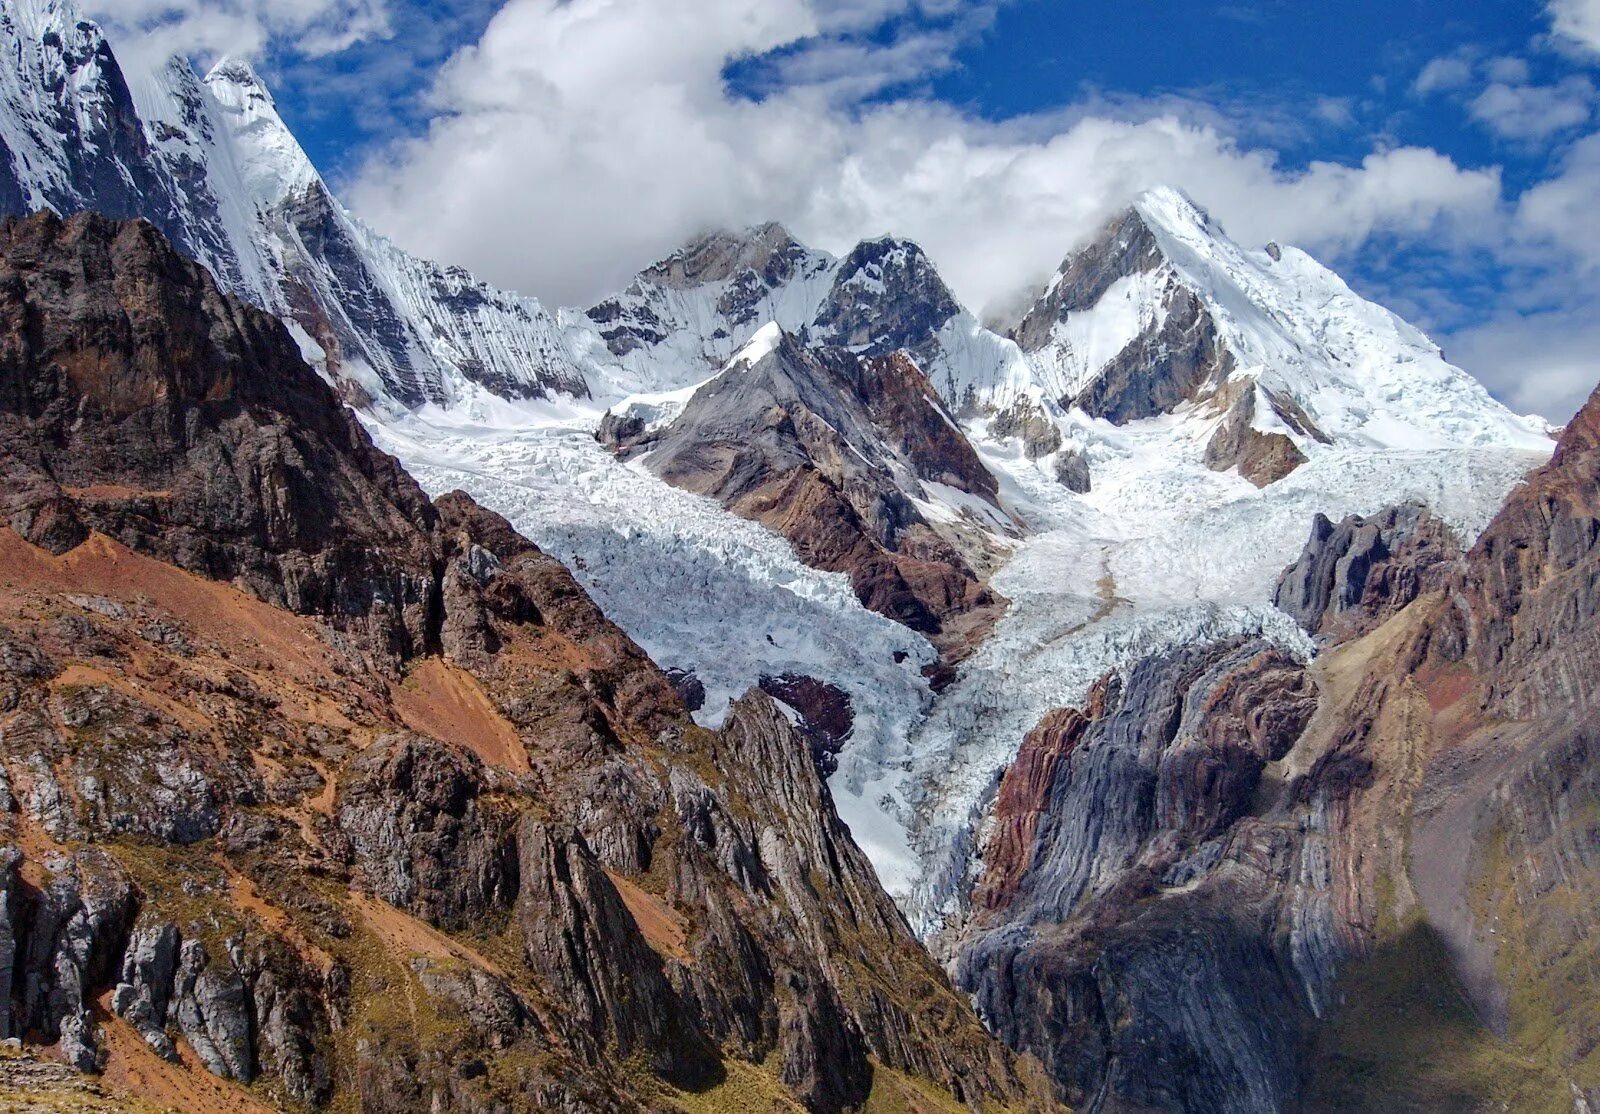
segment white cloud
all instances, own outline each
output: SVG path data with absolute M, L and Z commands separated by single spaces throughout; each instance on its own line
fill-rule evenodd
M 1600 304 L 1592 301 L 1571 307 L 1530 313 L 1504 312 L 1479 325 L 1446 339 L 1446 356 L 1471 371 L 1511 408 L 1524 413 L 1537 413 L 1556 424 L 1566 423 L 1600 382 Z
M 1551 86 L 1513 85 L 1497 82 L 1491 84 L 1470 104 L 1470 112 L 1475 119 L 1502 137 L 1521 140 L 1540 140 L 1583 125 L 1590 119 L 1597 90 L 1587 77 L 1573 75 Z
M 1520 199 L 1516 210 L 1517 232 L 1522 241 L 1539 247 L 1551 256 L 1572 258 L 1577 266 L 1589 273 L 1583 277 L 1591 282 L 1600 275 L 1600 205 L 1595 204 L 1600 195 L 1600 132 L 1575 142 L 1562 160 L 1560 171 L 1556 176 L 1529 189 Z
M 119 54 L 161 59 L 178 52 L 207 61 L 223 53 L 257 56 L 272 47 L 286 48 L 309 58 L 338 52 L 364 40 L 388 38 L 393 32 L 387 0 L 83 0 L 86 13 L 100 21 L 117 41 Z
M 1600 0 L 1550 0 L 1547 7 L 1552 18 L 1554 30 L 1558 35 L 1591 51 L 1600 53 Z
M 1517 85 L 1526 84 L 1530 81 L 1530 66 L 1525 59 L 1513 56 L 1501 56 L 1489 60 L 1486 66 L 1487 73 L 1491 81 L 1501 83 Z
M 1420 95 L 1459 89 L 1467 85 L 1473 79 L 1473 65 L 1469 59 L 1458 54 L 1433 59 L 1425 65 L 1414 83 L 1413 90 Z
M 500 282 L 564 304 L 587 304 L 620 287 L 635 270 L 707 227 L 781 219 L 804 239 L 838 251 L 865 236 L 891 232 L 921 241 L 963 299 L 980 309 L 1046 273 L 1108 214 L 1150 186 L 1170 182 L 1187 189 L 1247 243 L 1278 237 L 1331 253 L 1352 247 L 1377 230 L 1407 235 L 1478 236 L 1495 221 L 1501 185 L 1496 171 L 1465 170 L 1430 149 L 1402 148 L 1375 153 L 1355 166 L 1319 162 L 1298 173 L 1284 173 L 1270 150 L 1245 148 L 1227 128 L 1169 113 L 1132 118 L 1065 112 L 996 124 L 922 98 L 840 100 L 842 71 L 875 90 L 906 78 L 904 47 L 870 47 L 862 37 L 827 34 L 845 16 L 866 27 L 875 15 L 904 8 L 887 0 L 858 0 L 850 6 L 791 0 L 752 5 L 741 0 L 511 0 L 479 41 L 448 64 L 434 94 L 440 114 L 425 136 L 385 152 L 366 167 L 350 194 L 355 208 L 410 248 L 466 265 Z M 724 63 L 780 48 L 792 73 L 819 79 L 774 87 L 759 102 L 731 93 L 723 79 Z M 915 66 L 935 69 L 949 59 L 924 41 Z M 943 10 L 956 23 L 973 8 Z

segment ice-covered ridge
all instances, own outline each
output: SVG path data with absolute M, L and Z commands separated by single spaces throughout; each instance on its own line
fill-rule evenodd
M 1135 204 L 1176 276 L 1203 301 L 1236 362 L 1235 376 L 1256 377 L 1264 387 L 1290 395 L 1329 437 L 1399 448 L 1435 448 L 1450 444 L 1542 448 L 1550 433 L 1544 421 L 1510 414 L 1473 376 L 1447 363 L 1439 349 L 1424 334 L 1388 310 L 1360 297 L 1336 274 L 1296 247 L 1249 253 L 1228 238 L 1209 216 L 1177 189 L 1157 189 L 1142 195 Z
M 776 350 L 781 343 L 785 334 L 782 326 L 775 320 L 763 326 L 753 334 L 749 341 L 737 352 L 729 362 L 729 368 L 740 366 L 753 366 Z
M 322 181 L 311 160 L 278 113 L 274 98 L 248 62 L 242 58 L 223 56 L 203 78 L 221 111 L 232 142 L 240 177 L 250 197 L 263 207 L 270 207 Z

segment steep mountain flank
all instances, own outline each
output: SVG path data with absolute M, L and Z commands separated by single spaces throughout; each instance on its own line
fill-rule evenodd
M 98 26 L 79 17 L 71 0 L 14 0 L 0 15 L 0 44 L 10 62 L 0 76 L 0 213 L 22 215 L 45 207 L 62 214 L 90 211 L 149 220 L 190 257 L 209 267 L 223 288 L 292 321 L 303 350 L 342 384 L 353 402 L 377 408 L 453 403 L 484 389 L 505 398 L 584 397 L 590 392 L 578 356 L 593 340 L 585 329 L 575 334 L 535 301 L 494 289 L 461 271 L 413 258 L 360 224 L 341 207 L 279 116 L 266 86 L 243 60 L 224 58 L 201 79 L 181 57 L 149 72 L 125 72 Z
M 0 455 L 6 496 L 0 550 L 0 954 L 0 1034 L 55 1046 L 75 1068 L 105 1073 L 101 1089 L 189 1109 L 644 1110 L 759 1103 L 838 1111 L 877 1101 L 1043 1107 L 914 939 L 836 814 L 807 742 L 763 693 L 739 701 L 718 734 L 694 726 L 665 675 L 591 603 L 564 568 L 459 492 L 433 501 L 370 440 L 271 317 L 226 294 L 143 223 L 45 215 L 0 225 Z
M 999 504 L 997 484 L 908 354 L 862 357 L 840 348 L 807 349 L 793 336 L 770 324 L 716 376 L 692 394 L 672 422 L 654 427 L 624 413 L 607 418 L 599 434 L 625 457 L 641 453 L 643 465 L 672 485 L 713 497 L 739 515 L 764 523 L 792 542 L 802 560 L 818 569 L 849 574 L 856 595 L 865 606 L 931 637 L 949 662 L 963 657 L 1005 604 L 984 587 L 979 570 L 997 557 L 989 531 L 1012 528 Z
M 1600 558 L 1600 394 L 1566 430 L 1551 464 L 1528 478 L 1464 557 L 1436 520 L 1414 505 L 1335 524 L 1319 517 L 1302 557 L 1279 581 L 1278 598 L 1326 647 L 1309 668 L 1275 650 L 1227 641 L 1150 658 L 1101 681 L 1081 710 L 1054 711 L 1036 726 L 1000 783 L 969 919 L 952 927 L 946 941 L 987 1022 L 1014 1046 L 1040 1054 L 1070 1101 L 1090 1109 L 1584 1109 L 1600 1094 L 1600 1015 L 1593 1006 L 1600 835 L 1600 718 L 1593 681 L 1595 564 Z

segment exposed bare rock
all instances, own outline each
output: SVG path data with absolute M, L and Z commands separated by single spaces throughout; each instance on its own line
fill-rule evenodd
M 601 431 L 624 456 L 643 453 L 646 466 L 673 485 L 714 497 L 735 512 L 769 526 L 790 541 L 803 561 L 820 569 L 847 573 L 863 605 L 933 637 L 951 660 L 959 660 L 1004 604 L 983 585 L 979 571 L 989 531 L 1008 522 L 998 506 L 997 486 L 916 365 L 904 353 L 862 358 L 841 349 L 808 349 L 786 334 L 773 349 L 754 362 L 738 361 L 695 393 L 681 415 L 663 429 L 649 431 L 616 418 Z M 927 497 L 924 481 L 953 487 L 994 508 L 990 519 L 962 533 L 928 521 L 911 500 Z
M 964 1103 L 1017 1106 L 1032 1101 L 1023 1074 L 915 941 L 834 810 L 808 740 L 764 693 L 739 703 L 720 734 L 695 726 L 669 678 L 599 610 L 560 564 L 460 493 L 432 501 L 367 439 L 272 321 L 217 291 L 143 225 L 43 216 L 0 226 L 0 461 L 7 518 L 0 539 L 0 1035 L 54 1041 L 75 1066 L 122 1080 L 152 1079 L 292 1109 L 644 1111 L 672 1106 L 685 1088 L 720 1103 L 753 1072 L 820 1114 L 876 1102 L 888 1067 Z M 780 685 L 819 738 L 849 731 L 848 711 L 799 678 Z M 924 430 L 894 450 L 929 471 L 961 468 L 963 443 Z M 915 399 L 864 379 L 860 404 L 892 414 Z
M 1290 954 L 1294 880 L 1263 871 L 1260 856 L 1292 862 L 1296 827 L 1260 828 L 1249 818 L 1264 770 L 1294 747 L 1316 708 L 1316 689 L 1302 665 L 1263 643 L 1238 641 L 1186 649 L 1141 662 L 1123 679 L 1097 684 L 1087 708 L 1053 713 L 1033 731 L 1002 782 L 971 922 L 958 945 L 958 978 L 973 991 L 987 1023 L 1011 1043 L 1041 1056 L 1068 1100 L 1095 1109 L 1282 1109 L 1295 1095 L 1302 1030 L 1313 1012 Z M 1161 1068 L 1182 1062 L 1181 1078 Z
M 669 668 L 664 671 L 667 678 L 682 701 L 686 709 L 691 712 L 699 711 L 705 705 L 706 695 L 704 684 L 692 671 L 678 668 Z
M 59 554 L 82 542 L 92 530 L 209 578 L 240 582 L 268 602 L 324 617 L 370 637 L 376 652 L 402 656 L 428 648 L 432 582 L 427 534 L 434 515 L 425 496 L 393 460 L 379 453 L 321 380 L 302 363 L 294 343 L 274 317 L 221 295 L 202 269 L 178 255 L 149 225 L 84 215 L 64 222 L 46 213 L 0 224 L 0 284 L 8 293 L 0 310 L 0 460 L 6 471 L 9 522 L 25 537 Z M 77 268 L 58 265 L 63 256 L 82 260 Z
M 141 920 L 132 933 L 123 957 L 122 971 L 112 999 L 112 1009 L 131 1023 L 153 1050 L 167 1060 L 177 1060 L 176 1049 L 166 1030 L 170 1000 L 178 959 L 180 938 L 175 924 Z
M 481 763 L 473 754 L 461 754 L 424 737 L 406 734 L 382 737 L 358 756 L 339 786 L 334 818 L 350 849 L 351 858 L 375 895 L 438 926 L 459 926 L 479 921 L 509 906 L 516 893 L 518 877 L 509 815 L 484 797 L 486 789 Z
M 115 860 L 101 852 L 92 850 L 55 858 L 45 883 L 31 894 L 24 889 L 17 874 L 18 857 L 8 856 L 3 886 L 7 916 L 0 919 L 0 932 L 6 935 L 0 951 L 12 956 L 8 1028 L 0 1036 L 21 1037 L 37 1032 L 46 1044 L 59 1041 L 62 1058 L 82 1072 L 98 1069 L 103 1055 L 96 1038 L 91 1008 L 95 995 L 113 979 L 134 914 L 135 897 L 128 879 Z
M 837 755 L 851 736 L 854 726 L 854 710 L 848 694 L 828 683 L 809 676 L 786 674 L 778 677 L 762 676 L 758 682 L 761 689 L 793 710 L 799 718 L 798 728 L 810 742 L 820 775 L 827 778 L 837 767 Z
M 1242 381 L 1239 390 L 1224 389 L 1218 401 L 1226 405 L 1224 417 L 1206 446 L 1203 461 L 1214 471 L 1238 470 L 1239 474 L 1259 488 L 1278 481 L 1306 462 L 1307 458 L 1289 435 L 1278 431 L 1265 432 L 1255 427 L 1258 390 L 1253 382 Z M 1229 394 L 1236 395 L 1231 402 L 1225 402 Z
M 1029 460 L 1037 460 L 1055 453 L 1062 447 L 1063 439 L 1059 428 L 1032 398 L 1024 396 L 1007 408 L 989 419 L 988 430 L 990 436 L 1003 439 L 1018 438 L 1021 442 L 1024 454 Z
M 1551 462 L 1516 489 L 1468 555 L 1466 573 L 1459 586 L 1472 643 L 1470 659 L 1480 674 L 1490 677 L 1490 700 L 1518 719 L 1533 713 L 1557 715 L 1600 705 L 1600 673 L 1593 665 L 1600 657 L 1600 593 L 1592 586 L 1600 548 L 1600 399 L 1598 390 L 1564 429 Z
M 1308 632 L 1334 640 L 1357 637 L 1370 631 L 1427 592 L 1441 589 L 1460 557 L 1460 549 L 1444 523 L 1418 504 L 1389 509 L 1369 519 L 1350 515 L 1336 526 L 1320 513 L 1314 517 L 1311 535 L 1299 559 L 1281 575 L 1274 596 L 1274 604 L 1294 617 Z
M 1083 451 L 1069 447 L 1063 449 L 1058 453 L 1054 466 L 1056 480 L 1069 490 L 1081 494 L 1086 494 L 1091 490 L 1092 476 L 1087 457 Z

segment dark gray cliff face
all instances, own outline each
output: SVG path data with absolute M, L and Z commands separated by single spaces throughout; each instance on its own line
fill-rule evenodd
M 1317 706 L 1317 690 L 1303 666 L 1263 642 L 1234 641 L 1188 648 L 1138 663 L 1123 680 L 1103 680 L 1084 710 L 1052 714 L 1031 734 L 1001 786 L 973 915 L 957 949 L 958 982 L 972 991 L 987 1023 L 1010 1043 L 1041 1056 L 1069 1102 L 1082 1109 L 1238 1110 L 1275 1111 L 1291 1106 L 1298 1085 L 1299 1057 L 1330 953 L 1324 878 L 1300 874 L 1326 824 L 1291 808 L 1274 820 L 1259 813 L 1263 773 L 1295 746 Z
M 1092 415 L 1120 424 L 1166 413 L 1182 403 L 1201 399 L 1222 385 L 1234 365 L 1231 355 L 1222 344 L 1213 321 L 1200 299 L 1168 273 L 1162 283 L 1160 322 L 1153 321 L 1073 396 L 1058 400 L 1063 407 L 1077 406 Z M 1089 245 L 1065 259 L 1051 288 L 1031 308 L 1010 333 L 1025 353 L 1036 353 L 1056 343 L 1051 330 L 1071 316 L 1094 308 L 1119 279 L 1160 272 L 1166 263 L 1155 235 L 1137 211 L 1130 209 L 1114 218 Z
M 931 354 L 938 331 L 962 310 L 920 247 L 905 241 L 884 239 L 860 243 L 841 263 L 835 283 L 806 334 L 809 338 L 880 357 L 903 349 L 922 359 Z
M 1366 634 L 1428 591 L 1440 590 L 1462 553 L 1445 525 L 1420 505 L 1412 504 L 1388 509 L 1369 519 L 1351 515 L 1336 525 L 1320 513 L 1314 517 L 1311 535 L 1299 559 L 1281 575 L 1274 596 L 1274 605 L 1293 616 L 1309 633 L 1341 639 Z

